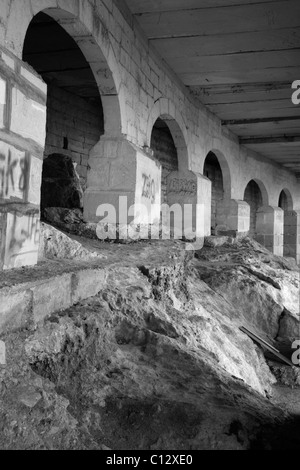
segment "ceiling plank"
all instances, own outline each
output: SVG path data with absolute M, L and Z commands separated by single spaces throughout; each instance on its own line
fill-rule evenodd
M 258 124 L 267 122 L 278 123 L 276 122 L 291 121 L 300 120 L 300 115 L 295 115 L 297 116 L 288 116 L 274 117 L 270 116 L 270 117 L 246 119 L 238 119 L 232 120 L 222 121 L 222 125 L 224 126 L 231 125 L 241 125 Z
M 243 32 L 231 34 L 201 35 L 190 37 L 159 39 L 152 39 L 151 43 L 159 52 L 163 56 L 170 58 L 184 58 L 192 56 L 197 57 L 224 55 L 257 51 L 284 50 L 300 47 L 300 32 L 299 28 L 284 28 L 286 29 L 251 32 Z
M 245 145 L 259 144 L 280 143 L 296 142 L 300 142 L 300 134 L 296 134 L 298 135 L 291 135 L 287 136 L 287 135 L 276 136 L 250 137 L 244 138 L 240 138 L 240 144 Z
M 136 14 L 156 11 L 157 12 L 167 11 L 192 9 L 221 7 L 228 6 L 245 4 L 260 3 L 270 3 L 270 0 L 183 0 L 185 1 L 179 0 L 126 0 L 126 2 L 131 11 Z
M 242 54 L 237 54 L 221 56 L 217 56 L 193 57 L 189 56 L 184 58 L 168 58 L 168 64 L 178 73 L 212 73 L 216 72 L 219 73 L 232 74 L 233 78 L 238 74 L 240 69 L 249 71 L 253 68 L 264 70 L 271 68 L 282 68 L 300 66 L 300 47 L 294 50 L 282 51 L 254 52 Z
M 202 9 L 188 10 L 157 13 L 149 13 L 141 14 L 138 18 L 139 23 L 149 39 L 199 35 L 226 34 L 231 34 L 239 32 L 253 32 L 262 31 L 270 29 L 292 28 L 300 26 L 300 2 L 297 0 L 290 0 L 288 4 L 284 1 L 258 4 L 249 4 L 227 7 L 221 7 Z
M 222 71 L 210 72 L 198 72 L 194 71 L 189 73 L 184 72 L 182 73 L 177 73 L 185 85 L 190 86 L 204 86 L 218 84 L 218 85 L 229 84 L 236 85 L 234 84 L 255 83 L 264 81 L 268 83 L 279 81 L 279 82 L 288 81 L 291 83 L 296 79 L 293 77 L 300 77 L 300 66 L 292 66 L 290 67 L 279 67 L 259 69 L 255 68 L 249 69 L 242 69 L 237 70 L 236 75 Z

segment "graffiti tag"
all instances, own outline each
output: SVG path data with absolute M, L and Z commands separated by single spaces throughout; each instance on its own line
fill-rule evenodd
M 197 189 L 197 187 L 196 182 L 190 180 L 184 179 L 177 179 L 175 178 L 170 181 L 169 182 L 169 186 L 168 191 L 180 192 L 195 193 Z
M 145 174 L 142 174 L 143 182 L 142 197 L 144 197 L 152 201 L 150 202 L 153 203 L 155 202 L 156 189 L 155 186 L 155 182 L 151 175 L 149 176 Z
M 29 168 L 28 161 L 24 153 L 25 152 L 14 152 L 10 147 L 7 152 L 0 152 L 0 198 L 5 199 L 9 199 L 14 197 L 23 200 L 28 186 L 28 180 Z

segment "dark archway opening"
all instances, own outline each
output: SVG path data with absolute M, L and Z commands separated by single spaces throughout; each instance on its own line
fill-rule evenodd
M 284 239 L 283 243 L 284 247 L 284 256 L 293 256 L 295 251 L 294 246 L 291 247 L 291 240 L 293 239 L 295 228 L 292 223 L 293 218 L 290 217 L 289 211 L 292 211 L 293 205 L 292 199 L 290 195 L 287 190 L 282 190 L 280 194 L 279 199 L 278 205 L 284 212 L 284 234 L 283 232 Z
M 279 207 L 285 211 L 288 211 L 289 209 L 289 201 L 287 193 L 283 190 L 280 194 L 279 199 Z
M 209 152 L 205 160 L 203 174 L 210 180 L 212 184 L 211 197 L 211 228 L 212 234 L 214 236 L 217 225 L 217 210 L 219 202 L 224 199 L 224 187 L 222 170 L 219 161 L 217 157 L 213 152 Z
M 263 204 L 263 199 L 261 191 L 257 183 L 252 179 L 248 184 L 245 190 L 244 197 L 244 201 L 248 203 L 250 207 L 250 225 L 249 236 L 254 238 L 256 235 L 257 212 Z
M 82 198 L 63 190 L 62 184 L 75 188 L 79 185 L 79 196 L 86 188 L 89 153 L 104 133 L 104 121 L 103 110 L 99 90 L 92 71 L 82 52 L 72 37 L 52 18 L 44 13 L 39 13 L 32 20 L 26 34 L 23 51 L 23 60 L 32 66 L 48 85 L 47 106 L 47 118 L 46 141 L 44 157 L 47 161 L 44 167 L 42 185 L 42 207 L 66 207 L 75 206 L 82 207 Z
M 151 148 L 154 153 L 154 157 L 161 163 L 162 167 L 162 193 L 161 200 L 162 204 L 167 202 L 167 178 L 170 173 L 178 170 L 178 156 L 176 147 L 170 130 L 168 126 L 165 121 L 159 118 L 155 123 L 153 127 L 151 138 Z

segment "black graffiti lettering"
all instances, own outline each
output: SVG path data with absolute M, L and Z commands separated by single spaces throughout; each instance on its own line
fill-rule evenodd
M 21 173 L 19 181 L 19 190 L 23 192 L 26 190 L 27 186 L 27 179 L 29 168 L 28 162 L 25 157 L 20 162 Z
M 6 169 L 2 168 L 0 170 L 0 198 L 2 198 L 4 197 L 4 193 L 5 177 L 5 170 Z M 2 154 L 0 154 L 0 162 L 5 162 L 6 159 L 4 155 Z
M 28 185 L 29 167 L 29 163 L 26 157 L 21 158 L 14 158 L 11 150 L 9 150 L 7 156 L 0 154 L 0 164 L 2 163 L 0 170 L 0 198 L 15 196 L 18 197 L 20 192 L 22 193 L 21 197 L 23 198 Z
M 152 204 L 155 202 L 155 196 L 156 192 L 155 187 L 155 182 L 153 178 L 151 178 L 151 175 L 149 176 L 145 174 L 143 174 L 142 177 L 144 181 L 143 182 L 142 198 L 143 197 L 150 199 Z
M 6 175 L 6 197 L 9 193 L 9 186 L 11 181 L 12 188 L 13 190 L 15 189 L 14 176 L 14 169 L 16 168 L 17 164 L 17 160 L 12 161 L 11 152 L 9 149 L 8 156 L 8 163 Z
M 190 193 L 194 193 L 196 190 L 196 184 L 194 181 L 190 181 L 185 179 L 172 179 L 169 184 L 169 191 L 180 192 Z
M 14 215 L 13 223 L 11 231 L 11 237 L 9 245 L 9 250 L 11 251 L 20 250 L 26 242 L 31 240 L 37 246 L 39 239 L 39 221 L 35 215 L 28 216 L 27 223 L 27 227 L 25 228 L 18 229 L 17 225 L 18 219 L 15 213 Z

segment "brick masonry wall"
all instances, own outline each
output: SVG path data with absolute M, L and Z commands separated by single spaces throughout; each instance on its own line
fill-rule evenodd
M 86 182 L 89 154 L 94 145 L 99 141 L 100 137 L 104 132 L 104 125 L 102 108 L 62 89 L 50 85 L 48 89 L 47 110 L 47 127 L 45 153 L 45 157 L 55 153 L 61 153 L 70 156 L 76 165 L 76 170 L 79 175 L 82 189 L 86 190 Z

